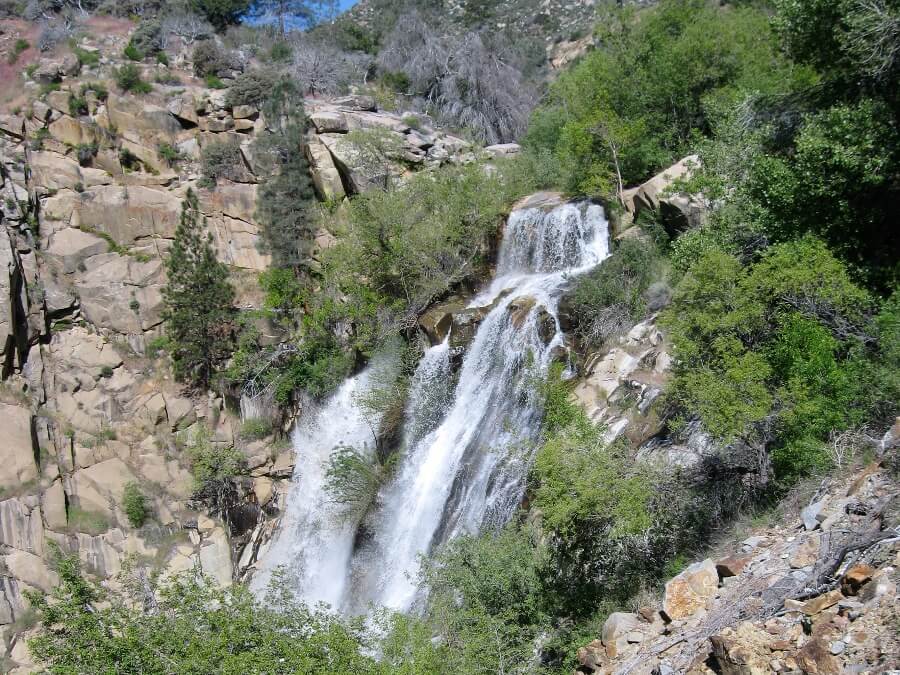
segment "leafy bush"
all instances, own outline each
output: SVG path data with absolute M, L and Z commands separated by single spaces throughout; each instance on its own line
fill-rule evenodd
M 140 167 L 142 161 L 136 155 L 126 148 L 121 148 L 119 154 L 119 161 L 123 168 L 129 170 L 134 170 Z
M 273 433 L 273 425 L 271 420 L 266 418 L 248 418 L 241 424 L 240 437 L 244 440 L 250 441 L 257 440 L 267 437 Z
M 204 78 L 205 85 L 209 88 L 218 90 L 227 89 L 228 85 L 216 75 L 210 74 Z
M 123 51 L 123 56 L 127 59 L 133 61 L 142 61 L 146 55 L 138 49 L 133 43 L 129 42 L 126 46 Z
M 216 75 L 229 69 L 229 60 L 225 54 L 219 49 L 214 41 L 210 40 L 205 40 L 197 44 L 192 53 L 193 66 L 195 75 L 201 77 L 205 77 L 209 75 Z
M 601 345 L 610 338 L 627 330 L 645 316 L 649 306 L 647 292 L 653 282 L 658 281 L 664 274 L 666 268 L 653 244 L 634 238 L 624 239 L 607 260 L 588 273 L 577 278 L 566 300 L 566 305 L 577 326 L 577 333 L 587 345 Z
M 76 153 L 78 161 L 81 166 L 89 166 L 98 153 L 99 147 L 95 141 L 94 143 L 85 143 L 79 144 L 76 148 Z
M 265 70 L 254 70 L 242 74 L 232 84 L 226 94 L 225 101 L 227 107 L 232 108 L 238 105 L 249 105 L 258 106 L 270 96 L 275 88 L 277 78 L 275 73 Z
M 220 31 L 230 25 L 238 23 L 240 19 L 249 9 L 251 5 L 251 0 L 195 0 L 193 6 L 204 15 L 213 26 Z
M 73 47 L 73 51 L 81 66 L 85 66 L 89 67 L 98 65 L 100 61 L 100 56 L 98 52 L 90 51 L 76 46 Z
M 106 101 L 108 97 L 108 90 L 102 83 L 96 82 L 83 83 L 80 89 L 80 94 L 83 98 L 87 92 L 92 92 L 101 103 Z
M 559 159 L 564 187 L 573 192 L 611 196 L 617 188 L 619 174 L 626 185 L 638 183 L 685 154 L 696 135 L 708 132 L 708 102 L 732 95 L 736 89 L 765 93 L 789 90 L 791 84 L 809 76 L 801 69 L 793 69 L 780 54 L 765 11 L 748 3 L 718 7 L 700 0 L 666 1 L 646 10 L 620 9 L 599 19 L 600 46 L 552 84 L 547 102 L 534 112 L 525 142 L 529 147 L 552 151 Z M 639 87 L 621 86 L 626 81 L 641 82 Z
M 73 93 L 70 93 L 68 101 L 69 112 L 72 116 L 76 117 L 88 114 L 89 110 L 88 104 L 85 98 L 78 96 Z
M 187 452 L 191 462 L 191 470 L 194 477 L 196 489 L 200 491 L 207 487 L 229 481 L 236 476 L 243 470 L 245 462 L 243 455 L 234 446 L 225 446 L 213 442 L 207 429 L 200 427 L 189 441 Z
M 118 596 L 84 578 L 77 557 L 62 557 L 54 564 L 61 583 L 48 596 L 30 591 L 29 600 L 39 615 L 41 631 L 29 641 L 30 652 L 52 672 L 106 673 L 113 672 L 161 673 L 166 672 L 243 673 L 301 672 L 316 675 L 351 672 L 372 675 L 382 671 L 372 658 L 363 653 L 367 641 L 359 625 L 345 621 L 323 610 L 312 610 L 292 596 L 289 583 L 281 572 L 275 576 L 265 601 L 257 600 L 246 584 L 236 584 L 223 588 L 198 572 L 188 571 L 159 583 L 154 574 L 141 577 L 136 570 L 124 570 L 124 591 Z M 153 611 L 147 611 L 148 594 Z
M 183 154 L 174 146 L 165 142 L 161 142 L 157 147 L 157 154 L 165 163 L 171 167 L 184 160 Z
M 140 69 L 134 64 L 129 63 L 122 66 L 115 71 L 115 79 L 117 84 L 122 91 L 138 94 L 146 94 L 153 90 L 151 85 L 141 79 Z
M 137 483 L 131 482 L 126 485 L 123 494 L 123 507 L 130 524 L 135 528 L 140 528 L 147 520 L 149 513 L 146 498 Z
M 24 39 L 20 38 L 15 41 L 12 49 L 9 53 L 7 61 L 11 65 L 15 64 L 18 60 L 19 56 L 30 47 L 30 43 Z
M 143 19 L 132 34 L 126 49 L 126 56 L 135 60 L 141 60 L 147 56 L 153 56 L 161 52 L 165 46 L 165 37 L 160 22 L 156 19 Z M 129 49 L 138 54 L 138 58 L 134 58 L 128 55 Z
M 202 177 L 201 186 L 206 187 L 214 187 L 220 178 L 235 180 L 243 173 L 244 165 L 239 144 L 235 141 L 224 141 L 216 143 L 208 143 L 202 148 L 200 161 Z
M 883 420 L 895 406 L 883 404 L 893 395 L 896 377 L 880 383 L 873 375 L 890 356 L 870 352 L 877 329 L 871 322 L 872 298 L 852 282 L 845 266 L 835 258 L 821 241 L 809 237 L 770 247 L 757 262 L 745 269 L 735 257 L 718 250 L 707 251 L 691 266 L 675 290 L 672 307 L 665 313 L 664 322 L 674 346 L 675 376 L 670 386 L 669 401 L 684 415 L 697 415 L 712 435 L 725 441 L 762 435 L 763 442 L 770 442 L 778 476 L 789 480 L 828 465 L 824 444 L 831 432 L 858 426 L 874 415 Z

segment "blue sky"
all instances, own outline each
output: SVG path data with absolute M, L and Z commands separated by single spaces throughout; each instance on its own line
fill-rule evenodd
M 341 12 L 345 11 L 350 8 L 355 4 L 356 4 L 357 0 L 339 0 L 339 9 Z M 266 23 L 266 19 L 254 19 L 249 17 L 245 19 L 248 23 Z M 288 26 L 291 26 L 291 22 L 288 20 Z

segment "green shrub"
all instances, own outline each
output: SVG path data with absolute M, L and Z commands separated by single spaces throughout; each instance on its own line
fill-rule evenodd
M 246 584 L 234 584 L 224 588 L 198 571 L 189 571 L 160 580 L 156 574 L 141 575 L 133 568 L 123 568 L 123 589 L 114 595 L 107 589 L 84 578 L 77 556 L 58 557 L 53 564 L 61 582 L 46 596 L 36 591 L 28 593 L 30 604 L 38 614 L 40 631 L 28 641 L 30 653 L 50 671 L 90 673 L 138 672 L 142 673 L 187 672 L 220 673 L 304 673 L 311 675 L 354 672 L 360 675 L 375 675 L 383 670 L 364 649 L 370 643 L 361 626 L 321 609 L 311 609 L 293 596 L 283 572 L 276 573 L 265 600 L 257 600 Z M 148 599 L 158 611 L 149 612 L 144 608 Z
M 138 94 L 146 94 L 153 90 L 151 85 L 141 79 L 140 70 L 135 64 L 130 63 L 122 66 L 115 71 L 115 79 L 117 84 L 122 91 Z
M 159 21 L 151 18 L 141 20 L 131 37 L 126 50 L 126 56 L 129 47 L 141 56 L 135 60 L 141 60 L 147 56 L 152 56 L 156 55 L 162 51 L 164 43 L 164 36 L 162 27 Z
M 133 43 L 129 42 L 126 46 L 123 51 L 123 56 L 127 59 L 133 61 L 141 61 L 145 58 L 145 54 L 138 49 Z
M 141 164 L 141 161 L 139 157 L 126 148 L 121 148 L 119 154 L 119 161 L 123 168 L 129 170 L 134 170 L 140 168 Z
M 17 62 L 20 55 L 30 47 L 30 43 L 24 39 L 20 38 L 15 41 L 12 49 L 9 53 L 7 61 L 9 65 L 13 65 Z
M 227 57 L 216 45 L 214 41 L 209 40 L 198 43 L 194 49 L 192 55 L 194 74 L 199 77 L 215 76 L 224 71 L 228 70 L 229 65 L 229 61 Z
M 161 142 L 157 147 L 157 154 L 165 163 L 171 167 L 184 160 L 184 156 L 177 148 L 166 142 Z
M 273 433 L 273 425 L 271 420 L 266 418 L 248 418 L 241 424 L 240 436 L 243 440 L 250 441 L 258 440 L 267 437 Z
M 233 82 L 225 96 L 225 103 L 227 107 L 232 108 L 238 105 L 249 105 L 258 106 L 271 96 L 277 81 L 276 73 L 265 70 L 253 70 L 242 74 Z
M 149 515 L 147 501 L 138 484 L 134 482 L 130 482 L 125 486 L 123 494 L 123 507 L 130 524 L 135 528 L 140 528 L 146 521 Z
M 102 83 L 96 82 L 83 83 L 80 89 L 80 94 L 83 98 L 88 91 L 92 91 L 98 100 L 102 102 L 106 101 L 108 97 L 108 90 Z
M 284 41 L 278 41 L 273 44 L 269 54 L 269 59 L 274 62 L 284 62 L 289 61 L 292 56 L 292 50 L 289 44 Z
M 217 76 L 213 74 L 205 76 L 204 80 L 207 87 L 213 89 L 220 90 L 229 88 L 227 84 Z
M 89 166 L 98 153 L 99 148 L 98 143 L 94 142 L 92 143 L 85 143 L 79 144 L 76 148 L 76 153 L 78 161 L 81 166 Z
M 410 87 L 410 80 L 408 75 L 401 71 L 399 72 L 390 72 L 384 73 L 381 77 L 381 81 L 384 86 L 398 93 L 407 93 Z
M 79 47 L 73 47 L 73 51 L 81 66 L 84 67 L 89 67 L 98 65 L 100 61 L 100 56 L 98 52 L 89 51 Z
M 156 59 L 157 63 L 165 66 L 169 66 L 170 62 L 168 57 L 165 52 L 161 51 L 156 54 Z
M 649 302 L 647 293 L 653 282 L 662 282 L 665 274 L 665 265 L 654 245 L 637 238 L 623 239 L 607 260 L 591 271 L 577 278 L 565 302 L 567 309 L 577 326 L 576 332 L 587 346 L 600 346 L 609 339 L 620 334 L 645 317 L 648 312 L 660 309 L 660 297 L 657 293 Z
M 205 428 L 200 428 L 194 435 L 186 449 L 191 462 L 191 470 L 194 477 L 196 489 L 201 492 L 205 487 L 214 486 L 229 481 L 243 471 L 245 462 L 243 455 L 234 446 L 223 446 L 213 443 L 208 432 Z
M 227 140 L 222 142 L 206 144 L 202 149 L 200 159 L 202 178 L 200 183 L 202 187 L 214 187 L 221 178 L 234 180 L 243 173 L 244 165 L 239 143 Z

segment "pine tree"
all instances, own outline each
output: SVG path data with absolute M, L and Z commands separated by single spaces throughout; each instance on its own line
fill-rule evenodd
M 211 243 L 211 236 L 205 230 L 205 220 L 201 220 L 197 195 L 188 189 L 170 256 L 166 262 L 168 280 L 163 292 L 166 307 L 164 313 L 167 334 L 171 344 L 176 377 L 198 388 L 207 388 L 216 367 L 229 355 L 232 342 L 232 323 L 231 318 L 234 293 L 229 281 L 227 268 L 216 259 Z

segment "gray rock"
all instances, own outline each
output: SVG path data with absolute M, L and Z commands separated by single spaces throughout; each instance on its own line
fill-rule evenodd
M 820 525 L 818 518 L 824 508 L 825 500 L 823 499 L 809 505 L 802 509 L 800 514 L 804 527 L 808 531 L 815 530 Z

